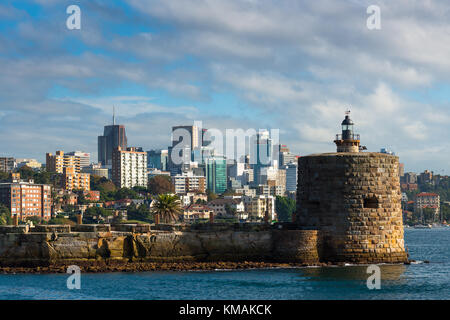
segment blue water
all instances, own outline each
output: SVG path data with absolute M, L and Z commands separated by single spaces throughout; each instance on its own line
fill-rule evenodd
M 15 275 L 7 274 L 0 275 L 0 299 L 233 299 L 392 299 L 450 299 L 450 228 L 438 228 L 436 229 L 405 229 L 405 239 L 411 258 L 419 261 L 430 260 L 429 264 L 423 263 L 408 265 L 381 265 L 381 290 L 369 290 L 366 285 L 368 275 L 364 266 L 331 267 L 311 268 L 205 272 L 161 272 L 129 273 L 81 274 L 81 290 L 68 290 L 66 284 L 67 274 L 19 274 Z

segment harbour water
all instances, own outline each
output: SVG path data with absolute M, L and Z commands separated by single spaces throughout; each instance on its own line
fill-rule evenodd
M 15 299 L 21 300 L 36 299 L 189 299 L 228 299 L 232 300 L 249 299 L 383 299 L 450 299 L 450 227 L 427 229 L 405 229 L 405 241 L 411 258 L 418 262 L 410 265 L 381 265 L 381 288 L 377 290 L 368 290 L 366 283 L 368 276 L 366 266 L 327 267 L 234 271 L 220 270 L 212 272 L 162 272 L 81 274 L 81 289 L 68 290 L 66 283 L 69 274 L 0 274 L 0 300 Z

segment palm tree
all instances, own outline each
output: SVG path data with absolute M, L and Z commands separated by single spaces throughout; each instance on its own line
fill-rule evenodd
M 152 213 L 159 215 L 163 223 L 170 223 L 178 220 L 179 215 L 181 214 L 181 210 L 179 198 L 175 195 L 167 194 L 160 194 L 154 199 L 154 203 L 152 207 Z

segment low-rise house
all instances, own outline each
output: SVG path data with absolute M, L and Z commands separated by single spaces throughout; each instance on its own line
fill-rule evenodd
M 213 210 L 215 215 L 221 217 L 232 217 L 239 218 L 240 215 L 245 212 L 245 207 L 241 197 L 231 198 L 216 199 L 208 202 L 208 206 Z
M 194 221 L 200 219 L 208 219 L 210 218 L 210 214 L 215 212 L 212 209 L 206 205 L 200 204 L 192 204 L 188 206 L 183 208 L 183 217 L 184 221 Z
M 86 191 L 83 191 L 83 194 L 86 200 L 96 202 L 96 201 L 100 201 L 100 191 L 96 191 L 92 190 L 88 191 L 84 190 Z

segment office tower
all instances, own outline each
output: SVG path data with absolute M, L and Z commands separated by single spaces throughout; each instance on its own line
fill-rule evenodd
M 15 159 L 11 157 L 0 157 L 0 172 L 11 172 L 14 170 L 15 166 Z
M 269 134 L 269 130 L 262 130 L 256 134 L 256 154 L 253 161 L 254 177 L 255 184 L 257 185 L 261 184 L 261 177 L 263 169 L 269 167 L 273 165 L 272 158 L 272 147 L 273 142 Z
M 87 167 L 90 165 L 90 153 L 88 153 L 80 151 L 73 151 L 66 154 L 70 156 L 75 156 L 80 158 L 80 168 Z
M 285 166 L 290 163 L 296 161 L 297 157 L 296 155 L 291 153 L 289 149 L 286 145 L 279 145 L 279 163 L 278 163 L 280 167 Z
M 120 188 L 131 188 L 135 186 L 142 186 L 146 187 L 148 179 L 147 172 L 147 153 L 142 151 L 142 148 L 130 147 L 123 151 L 121 147 L 117 147 L 112 154 L 112 179 L 116 186 Z
M 13 173 L 11 181 L 6 183 L 0 183 L 0 202 L 9 208 L 11 215 L 17 215 L 20 220 L 26 220 L 26 218 L 35 217 L 39 217 L 48 221 L 51 217 L 52 195 L 52 188 L 50 185 L 40 184 L 35 184 L 33 180 L 25 181 L 20 180 L 20 173 Z
M 46 171 L 51 172 L 63 173 L 64 168 L 68 168 L 73 167 L 77 173 L 81 172 L 80 159 L 78 156 L 64 154 L 64 151 L 56 151 L 55 156 L 51 153 L 46 153 Z
M 399 163 L 399 176 L 402 177 L 404 176 L 404 163 Z
M 207 187 L 212 193 L 220 194 L 226 191 L 227 187 L 227 171 L 226 158 L 217 156 L 215 157 L 211 157 L 206 160 L 205 167 L 207 183 Z
M 63 169 L 62 184 L 63 189 L 72 191 L 73 190 L 77 190 L 90 191 L 90 174 L 88 173 L 80 173 L 76 172 L 74 167 L 66 167 Z
M 166 171 L 168 166 L 167 162 L 168 160 L 168 150 L 151 150 L 147 152 L 147 167 L 150 168 L 157 169 L 162 171 Z
M 286 174 L 286 191 L 288 192 L 292 192 L 297 190 L 297 180 L 298 164 L 291 162 L 285 166 Z
M 104 132 L 103 136 L 98 136 L 98 162 L 105 166 L 112 166 L 112 155 L 114 150 L 118 147 L 120 147 L 122 151 L 127 149 L 127 139 L 124 125 L 115 125 L 115 115 L 113 115 L 113 124 L 104 127 Z
M 196 126 L 176 126 L 172 127 L 172 147 L 180 143 L 186 143 L 190 146 L 191 150 L 195 148 L 199 147 L 199 140 L 198 127 Z M 188 135 L 188 141 L 185 141 L 186 136 L 184 135 Z

